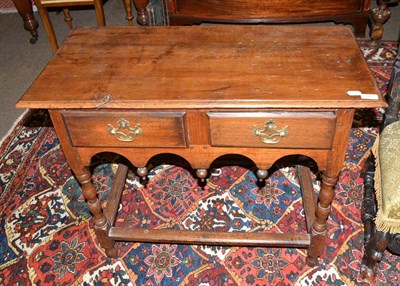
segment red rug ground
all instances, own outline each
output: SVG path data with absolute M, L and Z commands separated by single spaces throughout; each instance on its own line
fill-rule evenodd
M 254 285 L 363 285 L 358 276 L 363 252 L 363 226 L 361 220 L 361 201 L 363 193 L 363 180 L 359 177 L 360 169 L 375 138 L 378 124 L 382 114 L 379 110 L 372 112 L 361 110 L 357 114 L 348 145 L 345 165 L 341 173 L 329 222 L 327 245 L 319 267 L 311 268 L 305 264 L 306 251 L 302 249 L 243 247 L 216 247 L 136 243 L 117 243 L 119 258 L 110 260 L 99 247 L 92 228 L 92 222 L 76 180 L 72 176 L 46 112 L 42 111 L 33 111 L 18 125 L 0 147 L 0 285 Z M 277 232 L 306 231 L 298 183 L 293 167 L 282 168 L 272 174 L 264 188 L 258 191 L 254 174 L 249 170 L 238 167 L 224 167 L 214 170 L 205 189 L 197 192 L 196 182 L 186 169 L 170 165 L 163 165 L 152 168 L 149 182 L 145 187 L 137 181 L 128 181 L 117 224 L 155 228 L 174 228 L 196 230 Z M 361 41 L 360 45 L 383 94 L 395 59 L 396 43 L 386 43 L 380 49 L 371 49 Z M 102 156 L 95 159 L 93 179 L 103 199 L 107 197 L 115 169 L 113 165 L 103 163 L 114 157 Z M 377 272 L 377 283 L 396 285 L 400 280 L 400 258 L 386 252 Z M 315 191 L 319 190 L 319 184 L 315 181 Z

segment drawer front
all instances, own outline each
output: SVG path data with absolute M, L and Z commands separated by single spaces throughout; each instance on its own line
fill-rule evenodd
M 209 121 L 211 146 L 238 147 L 255 147 L 278 148 L 325 149 L 330 149 L 332 146 L 336 123 L 336 116 L 334 112 L 236 112 L 222 112 L 207 112 Z
M 187 143 L 185 131 L 185 112 L 130 112 L 114 111 L 110 112 L 106 111 L 66 111 L 62 113 L 68 129 L 73 146 L 98 147 L 186 147 Z

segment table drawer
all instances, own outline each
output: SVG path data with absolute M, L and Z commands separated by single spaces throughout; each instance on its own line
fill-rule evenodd
M 207 112 L 210 129 L 210 135 L 211 145 L 218 146 L 253 147 L 284 148 L 328 149 L 332 147 L 333 138 L 336 124 L 336 114 L 333 112 L 221 112 Z
M 70 135 L 73 146 L 98 147 L 187 147 L 187 142 L 185 132 L 185 112 L 153 112 L 91 111 L 65 111 L 62 114 Z

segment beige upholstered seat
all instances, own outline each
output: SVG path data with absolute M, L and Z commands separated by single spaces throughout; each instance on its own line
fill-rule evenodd
M 384 127 L 380 135 L 377 139 L 372 149 L 374 155 L 367 160 L 364 184 L 363 217 L 365 232 L 365 250 L 361 267 L 361 276 L 370 281 L 374 280 L 374 274 L 373 269 L 376 263 L 382 260 L 383 252 L 388 248 L 393 252 L 400 255 L 400 116 L 400 54 L 398 54 L 389 85 L 387 98 L 388 102 L 388 107 L 385 111 L 385 115 L 383 125 Z M 373 160 L 375 156 L 375 164 L 371 164 Z M 376 203 L 374 199 L 373 193 L 375 193 Z
M 375 184 L 376 195 L 378 206 L 378 210 L 375 223 L 378 231 L 393 233 L 400 233 L 400 120 L 385 127 L 381 134 L 379 142 L 375 147 L 379 146 L 378 150 L 374 150 L 376 159 Z
M 54 31 L 53 26 L 49 17 L 47 9 L 49 7 L 62 7 L 64 13 L 65 19 L 68 24 L 70 29 L 72 29 L 72 19 L 70 16 L 69 11 L 66 7 L 78 6 L 82 6 L 93 5 L 95 9 L 97 22 L 99 26 L 106 26 L 105 20 L 102 0 L 34 0 L 35 4 L 42 19 L 50 44 L 52 52 L 54 53 L 57 51 L 58 47 L 56 36 Z

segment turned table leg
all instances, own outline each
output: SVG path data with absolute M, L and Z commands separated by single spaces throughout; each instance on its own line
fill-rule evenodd
M 317 265 L 318 261 L 318 257 L 321 256 L 325 242 L 326 235 L 327 231 L 327 220 L 331 210 L 331 205 L 334 195 L 334 187 L 338 180 L 338 176 L 329 176 L 325 173 L 322 177 L 322 184 L 316 211 L 316 217 L 312 226 L 311 233 L 311 242 L 306 260 L 307 264 L 312 267 Z
M 30 0 L 13 0 L 14 5 L 21 16 L 23 20 L 23 24 L 25 29 L 31 33 L 32 38 L 30 39 L 30 43 L 35 44 L 38 38 L 38 34 L 37 29 L 39 25 L 33 14 L 32 3 Z
M 307 264 L 312 267 L 318 264 L 318 256 L 321 256 L 325 242 L 327 230 L 327 220 L 331 210 L 331 206 L 334 196 L 334 188 L 338 181 L 339 174 L 343 167 L 344 158 L 346 153 L 347 145 L 352 124 L 354 115 L 354 109 L 346 109 L 337 111 L 337 120 L 336 129 L 333 146 L 337 146 L 335 148 L 328 157 L 328 164 L 323 174 L 321 188 L 318 199 L 317 207 L 315 213 L 315 219 L 311 228 L 311 240 L 306 261 Z M 343 134 L 349 134 L 346 136 Z
M 96 189 L 92 182 L 91 177 L 92 175 L 88 167 L 89 162 L 84 163 L 71 143 L 65 122 L 60 111 L 58 110 L 49 110 L 50 115 L 65 155 L 68 163 L 74 174 L 81 186 L 82 192 L 94 221 L 94 229 L 100 244 L 108 257 L 117 257 L 117 251 L 114 246 L 114 241 L 108 237 L 112 222 L 108 220 L 103 211 L 99 197 Z M 109 213 L 114 213 L 113 207 L 109 207 Z
M 97 192 L 91 180 L 91 174 L 88 168 L 84 168 L 80 173 L 76 172 L 75 175 L 81 185 L 84 197 L 87 201 L 88 208 L 91 213 L 93 217 L 95 226 L 94 228 L 97 236 L 99 240 L 100 244 L 105 250 L 107 257 L 117 257 L 117 251 L 114 246 L 114 242 L 108 237 L 108 233 L 111 226 L 104 214 L 102 209 L 100 200 L 99 200 Z

